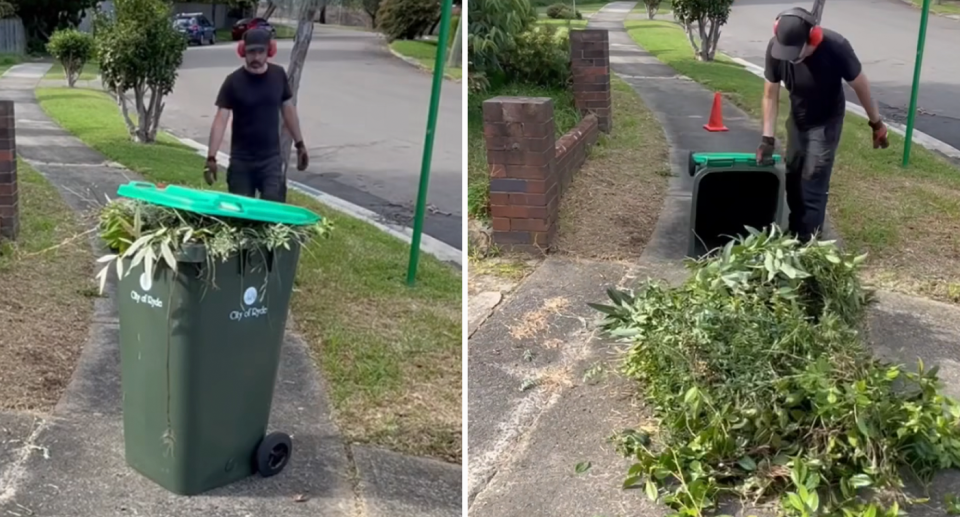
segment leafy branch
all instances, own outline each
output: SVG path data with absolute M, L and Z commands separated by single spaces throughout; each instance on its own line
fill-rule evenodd
M 714 257 L 688 263 L 692 276 L 678 289 L 648 281 L 635 292 L 609 291 L 612 305 L 591 305 L 605 316 L 601 326 L 610 334 L 631 343 L 622 370 L 643 384 L 643 392 L 661 424 L 659 435 L 651 442 L 632 441 L 624 450 L 636 459 L 624 484 L 627 488 L 643 484 L 650 499 L 662 498 L 675 512 L 672 517 L 694 517 L 715 508 L 719 497 L 728 493 L 746 499 L 779 501 L 783 515 L 809 517 L 892 517 L 902 515 L 900 505 L 913 502 L 901 489 L 903 468 L 928 481 L 937 470 L 960 466 L 960 405 L 942 393 L 936 367 L 927 370 L 921 361 L 916 371 L 873 358 L 862 336 L 866 312 L 873 294 L 861 285 L 857 273 L 865 257 L 842 252 L 832 241 L 803 244 L 773 228 L 764 232 L 751 229 L 749 236 L 730 243 Z M 867 489 L 886 497 L 866 497 Z

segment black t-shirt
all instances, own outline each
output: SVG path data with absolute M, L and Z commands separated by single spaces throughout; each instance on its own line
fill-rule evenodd
M 227 76 L 222 85 L 215 104 L 221 108 L 232 110 L 231 158 L 235 159 L 255 161 L 264 160 L 280 154 L 280 120 L 282 104 L 293 97 L 285 71 L 281 66 L 268 63 L 268 68 L 263 74 L 255 74 L 242 67 Z
M 823 29 L 823 40 L 813 54 L 807 57 L 798 65 L 772 58 L 771 49 L 774 41 L 772 37 L 766 51 L 765 66 L 765 79 L 774 83 L 784 82 L 787 89 L 790 93 L 791 107 L 791 117 L 799 129 L 805 129 L 823 124 L 835 117 L 843 115 L 845 111 L 845 98 L 842 81 L 852 82 L 861 72 L 862 66 L 848 40 L 839 34 L 829 29 Z

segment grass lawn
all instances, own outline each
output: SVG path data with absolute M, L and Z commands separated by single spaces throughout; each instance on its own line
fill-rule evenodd
M 590 153 L 583 167 L 576 172 L 560 203 L 559 229 L 557 251 L 578 257 L 602 260 L 629 261 L 638 259 L 650 237 L 661 212 L 670 174 L 669 147 L 659 121 L 627 83 L 613 75 L 611 79 L 613 112 L 611 133 L 602 137 Z
M 433 71 L 435 66 L 437 47 L 437 41 L 421 40 L 414 41 L 408 40 L 398 40 L 391 43 L 390 46 L 394 51 L 402 55 L 415 59 L 426 69 Z M 454 67 L 446 67 L 445 72 L 445 76 L 455 79 L 460 79 L 462 76 L 462 68 Z M 449 51 L 446 56 L 449 57 Z
M 672 0 L 662 0 L 658 6 L 656 14 L 659 15 L 668 15 L 672 13 Z M 638 2 L 632 11 L 629 19 L 634 19 L 637 14 L 647 15 L 646 6 L 644 2 Z
M 930 6 L 930 10 L 932 13 L 948 15 L 955 15 L 960 14 L 960 2 L 948 0 L 943 0 L 938 4 L 936 0 L 932 0 Z M 922 8 L 923 2 L 922 0 L 911 0 L 912 4 L 919 8 Z
M 301 258 L 292 307 L 298 329 L 310 345 L 327 382 L 339 425 L 349 441 L 377 444 L 407 454 L 428 455 L 455 462 L 461 462 L 461 412 L 462 302 L 460 273 L 426 255 L 421 260 L 417 286 L 409 289 L 404 283 L 409 246 L 361 221 L 340 214 L 302 195 L 292 193 L 291 202 L 304 206 L 330 219 L 336 227 L 330 240 L 323 241 Z M 201 188 L 203 157 L 164 134 L 155 145 L 143 145 L 130 142 L 116 104 L 102 92 L 80 89 L 50 88 L 36 90 L 43 109 L 65 128 L 109 158 L 141 174 L 148 180 Z
M 93 60 L 86 63 L 78 79 L 78 80 L 85 81 L 94 80 L 98 78 L 100 70 L 98 62 Z M 59 79 L 66 80 L 64 69 L 61 63 L 55 62 L 49 71 L 45 74 L 44 79 Z
M 85 229 L 93 227 L 93 221 L 84 221 L 66 205 L 59 193 L 45 178 L 21 160 L 18 165 L 20 231 L 18 241 L 0 241 L 0 328 L 2 332 L 0 351 L 0 409 L 45 412 L 54 407 L 69 382 L 86 338 L 96 292 L 93 280 L 94 256 Z
M 2 74 L 8 69 L 12 66 L 17 64 L 21 62 L 22 58 L 20 56 L 11 54 L 0 54 L 0 74 Z
M 903 138 L 891 132 L 889 150 L 873 150 L 870 130 L 863 118 L 848 114 L 831 181 L 830 218 L 848 248 L 869 252 L 868 279 L 883 287 L 960 302 L 960 241 L 955 237 L 960 229 L 960 171 L 945 160 L 914 144 L 909 169 L 901 168 Z M 685 35 L 674 23 L 654 21 L 636 21 L 626 24 L 631 37 L 653 55 L 686 76 L 724 94 L 730 100 L 758 119 L 761 115 L 762 79 L 728 60 L 704 64 L 695 60 Z M 783 122 L 787 109 L 787 94 L 783 91 L 778 139 L 782 142 Z
M 575 107 L 572 92 L 560 88 L 550 89 L 520 85 L 508 85 L 479 95 L 471 93 L 468 97 L 468 217 L 484 219 L 488 218 L 489 176 L 483 132 L 483 124 L 482 105 L 485 100 L 498 96 L 552 97 L 554 101 L 554 116 L 556 127 L 556 133 L 558 137 L 575 126 L 580 121 L 580 116 Z
M 609 2 L 576 2 L 576 10 L 585 15 L 595 13 Z M 536 7 L 537 12 L 540 17 L 546 18 L 547 16 L 546 12 L 552 3 L 551 4 Z M 554 3 L 564 3 L 573 8 L 574 3 L 568 0 L 566 1 L 559 1 Z

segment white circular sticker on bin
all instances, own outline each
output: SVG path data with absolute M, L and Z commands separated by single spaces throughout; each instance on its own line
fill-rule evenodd
M 243 299 L 244 303 L 249 306 L 253 304 L 257 301 L 258 293 L 257 289 L 254 287 L 250 287 L 244 292 Z
M 145 291 L 149 291 L 152 286 L 152 278 L 144 271 L 140 276 L 139 281 L 140 287 Z

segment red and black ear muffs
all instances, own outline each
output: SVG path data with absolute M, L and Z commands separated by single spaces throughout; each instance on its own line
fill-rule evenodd
M 276 40 L 271 40 L 268 49 L 267 54 L 268 58 L 272 58 L 276 56 L 277 50 Z M 246 51 L 245 46 L 245 42 L 241 40 L 238 44 L 237 49 L 238 54 L 241 58 L 245 58 Z
M 802 8 L 791 8 L 778 15 L 774 24 L 774 34 L 776 34 L 777 29 L 780 19 L 785 16 L 791 16 L 800 18 L 812 27 L 811 28 L 808 37 L 807 45 L 815 47 L 821 43 L 823 39 L 823 32 L 817 21 L 811 13 Z

